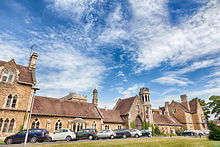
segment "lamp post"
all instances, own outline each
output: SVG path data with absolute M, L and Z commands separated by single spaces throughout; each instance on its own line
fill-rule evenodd
M 32 113 L 33 107 L 35 96 L 37 90 L 39 90 L 39 88 L 34 87 L 32 88 L 34 91 L 33 97 L 31 103 L 30 112 L 28 118 L 28 122 L 26 132 L 24 144 L 24 147 L 26 147 L 27 142 L 28 134 L 30 123 Z

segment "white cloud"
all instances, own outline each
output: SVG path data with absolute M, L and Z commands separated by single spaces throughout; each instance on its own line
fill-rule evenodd
M 131 87 L 130 87 L 126 89 L 122 88 L 124 87 L 117 87 L 116 90 L 117 90 L 119 94 L 123 95 L 123 98 L 127 98 L 133 96 L 134 96 L 138 93 L 139 89 L 144 87 L 144 84 L 140 83 L 142 84 L 136 84 Z
M 194 84 L 194 83 L 186 78 L 180 77 L 168 76 L 165 76 L 152 80 L 152 82 L 156 82 L 162 84 L 170 85 L 174 85 L 185 86 L 190 84 Z

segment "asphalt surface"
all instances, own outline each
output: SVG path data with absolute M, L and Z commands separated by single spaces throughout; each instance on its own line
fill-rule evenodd
M 48 145 L 63 144 L 69 144 L 74 143 L 89 142 L 100 142 L 105 141 L 120 140 L 125 140 L 138 139 L 142 139 L 157 138 L 170 138 L 167 136 L 163 136 L 165 137 L 145 137 L 135 138 L 131 138 L 121 139 L 123 138 L 108 139 L 92 140 L 86 140 L 70 141 L 71 142 L 64 141 L 50 142 L 34 143 L 27 143 L 27 146 L 36 145 Z M 12 144 L 8 145 L 4 144 L 0 145 L 0 147 L 9 147 L 14 146 L 12 147 L 19 146 L 24 146 L 23 142 L 22 144 Z

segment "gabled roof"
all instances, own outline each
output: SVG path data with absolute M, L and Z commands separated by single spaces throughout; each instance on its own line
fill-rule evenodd
M 175 126 L 183 126 L 183 124 L 182 124 L 176 119 L 174 117 L 162 114 L 161 115 L 159 114 L 154 113 L 153 116 L 154 123 L 158 125 L 162 125 Z
M 21 82 L 29 84 L 33 84 L 35 79 L 34 78 L 32 75 L 32 74 L 31 70 L 30 72 L 27 66 L 20 65 L 16 64 L 20 73 L 19 75 L 19 79 L 17 79 Z M 0 66 L 4 66 L 4 65 L 9 62 L 7 62 L 0 60 Z
M 172 101 L 175 103 L 186 112 L 189 113 L 196 113 L 197 111 L 197 101 L 189 102 L 190 110 L 189 110 L 182 104 L 178 102 Z
M 111 110 L 101 109 L 100 107 L 99 111 L 100 110 L 104 118 L 103 121 L 107 123 L 125 123 L 121 117 L 120 116 L 120 111 L 118 110 Z
M 33 114 L 38 115 L 58 116 L 74 117 L 89 118 L 101 118 L 101 117 L 96 106 L 90 103 L 81 102 L 66 100 L 64 99 L 52 98 L 37 96 L 35 96 L 33 111 Z
M 119 99 L 114 109 L 115 110 L 119 110 L 121 115 L 127 115 L 128 114 L 133 103 L 136 97 L 130 97 L 132 98 L 120 99 Z

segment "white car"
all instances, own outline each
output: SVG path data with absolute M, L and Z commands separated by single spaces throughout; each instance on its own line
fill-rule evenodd
M 134 137 L 138 138 L 142 136 L 142 134 L 140 130 L 134 129 L 130 129 L 131 135 L 133 137 Z
M 56 130 L 53 134 L 49 134 L 49 138 L 48 141 L 50 142 L 59 140 L 63 140 L 70 141 L 77 138 L 76 137 L 76 136 L 74 132 L 70 129 L 58 129 L 60 130 Z
M 109 129 L 105 129 L 107 130 L 103 130 L 98 133 L 97 134 L 98 139 L 103 138 L 107 138 L 114 139 L 116 137 L 116 133 Z

